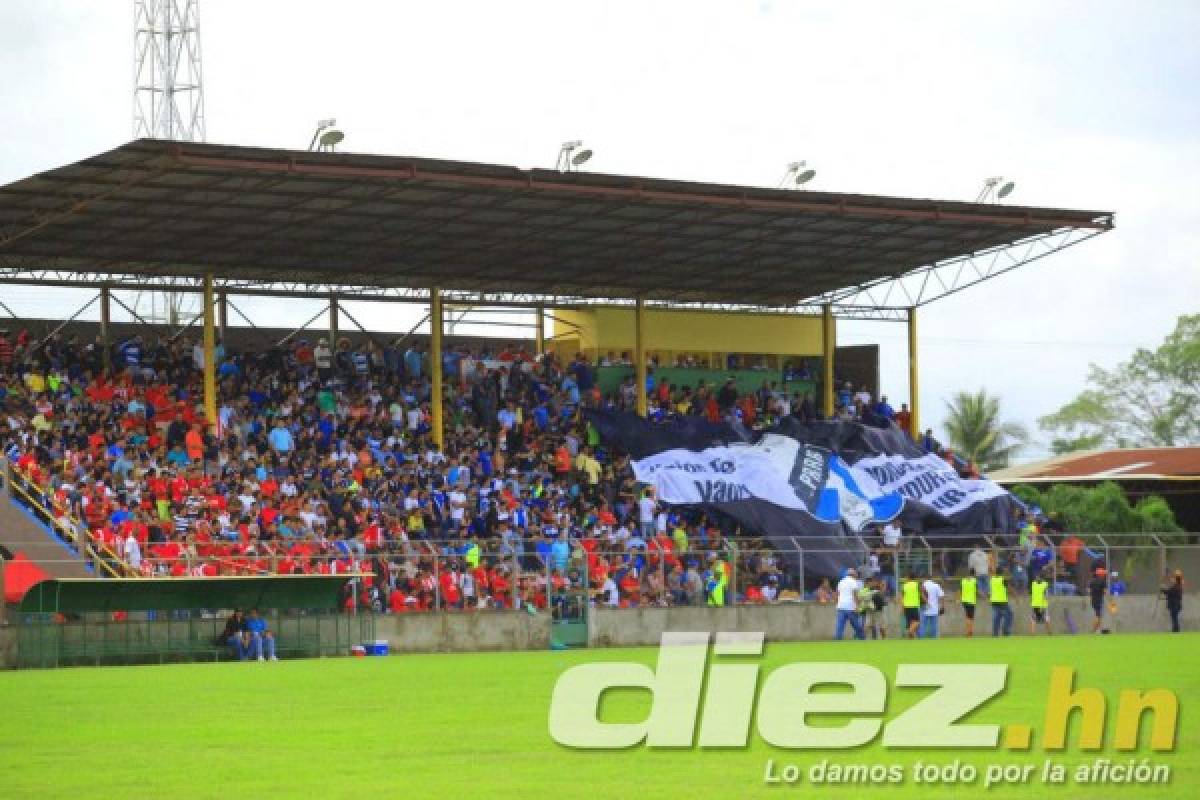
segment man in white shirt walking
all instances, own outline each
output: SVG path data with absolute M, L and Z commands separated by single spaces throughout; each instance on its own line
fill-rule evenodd
M 941 611 L 944 592 L 938 583 L 930 575 L 923 583 L 921 588 L 924 602 L 919 638 L 938 638 L 939 618 Z
M 847 570 L 845 575 L 839 582 L 837 586 L 836 618 L 835 639 L 840 641 L 843 637 L 846 622 L 850 622 L 854 630 L 855 638 L 861 640 L 865 638 L 861 617 L 858 612 L 858 593 L 863 584 L 858 579 L 856 570 L 852 568 Z

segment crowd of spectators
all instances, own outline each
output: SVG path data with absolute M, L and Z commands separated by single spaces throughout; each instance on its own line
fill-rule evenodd
M 345 601 L 398 612 L 436 608 L 550 608 L 571 592 L 608 606 L 772 602 L 799 596 L 795 578 L 761 537 L 744 534 L 731 523 L 693 510 L 664 508 L 634 478 L 626 456 L 606 448 L 580 411 L 586 407 L 633 408 L 632 374 L 607 396 L 598 389 L 596 366 L 622 362 L 536 355 L 513 345 L 489 351 L 450 348 L 443 356 L 445 447 L 435 447 L 431 433 L 429 352 L 418 340 L 302 339 L 261 349 L 216 349 L 219 425 L 214 433 L 205 419 L 201 391 L 204 352 L 196 341 L 130 337 L 106 352 L 102 342 L 54 336 L 0 336 L 0 395 L 5 453 L 21 483 L 57 520 L 88 539 L 107 569 L 123 574 L 184 576 L 371 572 Z M 652 369 L 648 381 L 651 415 L 699 414 L 764 427 L 785 414 L 816 417 L 811 394 L 788 394 L 767 380 L 759 391 L 740 393 L 732 380 L 721 386 L 656 384 Z

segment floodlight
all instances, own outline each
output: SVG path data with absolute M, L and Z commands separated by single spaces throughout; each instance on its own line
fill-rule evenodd
M 339 131 L 332 130 L 336 123 L 336 119 L 332 118 L 321 119 L 317 123 L 317 127 L 312 137 L 308 150 L 312 151 L 317 144 L 319 138 L 322 149 L 329 147 L 330 149 L 344 138 L 344 134 Z
M 1008 181 L 999 189 L 996 195 L 997 199 L 1002 199 L 1008 196 L 1015 189 L 1015 183 L 1012 181 Z
M 590 149 L 580 149 L 583 144 L 582 140 L 572 140 L 562 143 L 556 162 L 555 169 L 561 172 L 568 172 L 589 160 L 594 152 Z
M 806 169 L 807 164 L 806 161 L 794 161 L 788 163 L 786 172 L 780 181 L 778 188 L 790 188 L 802 185 L 810 181 L 814 178 L 816 173 L 814 169 Z

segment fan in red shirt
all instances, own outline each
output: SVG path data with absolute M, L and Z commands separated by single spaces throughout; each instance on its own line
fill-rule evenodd
M 104 548 L 115 552 L 117 547 L 117 538 L 115 533 L 109 524 L 91 528 L 92 538 Z
M 177 475 L 168 480 L 168 488 L 171 501 L 176 504 L 182 504 L 189 490 L 187 478 L 181 475 Z
M 508 608 L 510 605 L 510 584 L 507 577 L 502 570 L 496 569 L 492 573 L 488 582 L 492 590 L 492 598 L 496 605 L 501 608 Z
M 384 542 L 384 536 L 381 526 L 376 522 L 372 522 L 364 531 L 362 535 L 362 539 L 365 546 L 369 552 L 376 552 L 383 548 Z
M 126 538 L 131 532 L 141 548 L 145 548 L 147 544 L 149 536 L 148 528 L 145 523 L 135 518 L 130 518 L 122 522 L 118 530 L 122 539 Z
M 461 594 L 459 590 L 456 578 L 456 573 L 448 569 L 441 571 L 438 579 L 443 606 L 448 609 L 456 609 L 460 606 L 461 600 Z
M 632 601 L 636 603 L 639 593 L 639 582 L 637 577 L 633 571 L 629 569 L 621 579 L 619 583 L 619 587 L 621 595 L 624 601 Z

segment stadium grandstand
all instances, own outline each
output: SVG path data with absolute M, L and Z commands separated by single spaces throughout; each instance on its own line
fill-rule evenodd
M 26 556 L 52 575 L 150 579 L 284 575 L 352 575 L 342 603 L 384 611 L 551 608 L 569 588 L 608 606 L 757 603 L 802 596 L 821 575 L 799 571 L 774 541 L 711 508 L 657 503 L 634 477 L 628 453 L 601 437 L 586 410 L 628 411 L 653 420 L 698 419 L 763 431 L 789 418 L 806 424 L 836 419 L 902 428 L 928 451 L 939 449 L 921 433 L 916 325 L 918 308 L 1110 230 L 1112 213 L 767 189 L 419 159 L 143 140 L 0 188 L 0 283 L 95 289 L 102 319 L 94 326 L 0 324 L 0 385 L 9 498 L 4 513 L 34 525 L 49 546 L 24 533 Z M 818 331 L 819 355 L 762 372 L 757 386 L 698 374 L 741 367 L 733 361 L 655 363 L 646 315 L 673 311 L 710 315 L 715 325 L 753 325 L 761 319 L 804 318 Z M 890 407 L 877 386 L 841 370 L 835 339 L 838 319 L 889 319 L 908 326 L 910 355 L 907 408 Z M 329 330 L 260 338 L 227 325 L 230 297 L 318 298 L 329 302 Z M 568 352 L 545 335 L 546 319 L 596 309 L 626 312 L 632 347 L 619 353 Z M 116 325 L 110 305 L 123 290 L 189 292 L 203 297 L 197 330 Z M 522 308 L 536 313 L 535 337 L 523 341 L 448 339 L 444 334 L 447 306 Z M 340 331 L 338 305 L 350 301 L 427 304 L 430 335 Z

